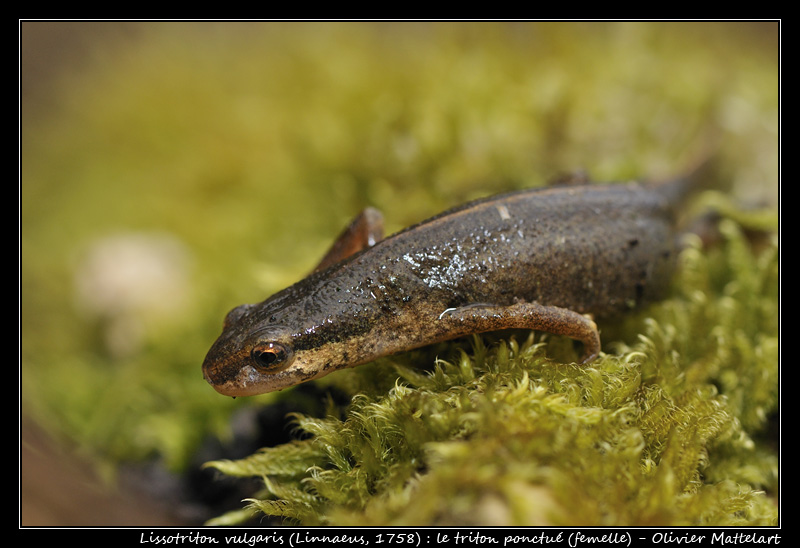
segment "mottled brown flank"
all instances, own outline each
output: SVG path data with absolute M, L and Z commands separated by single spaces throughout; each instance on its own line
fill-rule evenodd
M 235 395 L 237 382 L 247 394 L 282 389 L 341 368 L 364 363 L 381 356 L 469 334 L 511 328 L 529 328 L 568 336 L 584 342 L 586 361 L 595 358 L 601 347 L 595 324 L 584 316 L 605 317 L 622 313 L 662 295 L 673 271 L 675 240 L 671 199 L 682 186 L 646 187 L 635 184 L 569 186 L 523 191 L 482 200 L 451 210 L 369 246 L 367 241 L 336 243 L 334 248 L 353 254 L 336 262 L 336 253 L 326 255 L 326 267 L 261 303 L 244 308 L 229 316 L 224 331 L 204 362 L 205 377 L 213 386 L 226 385 L 226 394 Z M 284 372 L 253 376 L 250 349 L 257 343 L 276 340 L 294 349 L 294 362 Z M 364 239 L 376 233 L 357 221 L 343 237 Z M 378 213 L 371 210 L 360 218 L 380 222 Z

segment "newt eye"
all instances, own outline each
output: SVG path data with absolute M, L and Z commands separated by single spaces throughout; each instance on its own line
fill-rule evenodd
M 264 342 L 256 344 L 250 353 L 258 369 L 264 373 L 276 373 L 286 368 L 292 363 L 293 355 L 292 349 L 278 342 Z

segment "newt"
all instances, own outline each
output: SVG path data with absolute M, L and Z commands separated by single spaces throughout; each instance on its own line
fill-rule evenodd
M 237 306 L 226 315 L 222 334 L 211 347 L 203 364 L 203 376 L 220 394 L 231 396 L 249 396 L 280 390 L 388 355 L 475 333 L 524 328 L 570 337 L 583 343 L 582 364 L 595 360 L 602 348 L 595 319 L 612 317 L 664 296 L 675 268 L 677 251 L 676 217 L 693 183 L 688 177 L 662 183 L 571 184 L 517 191 L 475 201 L 443 213 L 382 239 L 382 214 L 369 207 L 342 233 L 316 270 L 306 278 L 259 303 Z

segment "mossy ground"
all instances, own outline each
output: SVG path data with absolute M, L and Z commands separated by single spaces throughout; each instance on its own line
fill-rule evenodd
M 576 367 L 571 342 L 539 334 L 503 333 L 382 360 L 319 381 L 352 397 L 351 404 L 285 418 L 296 427 L 298 441 L 269 448 L 243 461 L 215 463 L 227 473 L 265 478 L 251 508 L 219 519 L 222 523 L 260 511 L 308 524 L 769 524 L 777 522 L 778 481 L 776 419 L 779 407 L 778 68 L 777 25 L 730 23 L 348 24 L 228 24 L 137 24 L 135 38 L 113 43 L 59 83 L 46 111 L 23 119 L 20 221 L 22 411 L 99 462 L 116 464 L 158 458 L 172 470 L 183 470 L 204 438 L 229 436 L 231 414 L 244 407 L 267 406 L 292 398 L 292 392 L 234 400 L 218 396 L 203 382 L 199 366 L 228 308 L 261 299 L 307 272 L 348 219 L 367 204 L 383 209 L 391 232 L 465 200 L 513 188 L 537 186 L 567 171 L 585 167 L 597 181 L 674 175 L 713 144 L 731 193 L 704 196 L 722 214 L 721 243 L 707 248 L 690 239 L 670 298 L 622 321 L 602 325 L 605 355 L 590 367 Z M 132 278 L 115 272 L 128 261 L 140 269 Z M 164 270 L 140 270 L 153 258 Z

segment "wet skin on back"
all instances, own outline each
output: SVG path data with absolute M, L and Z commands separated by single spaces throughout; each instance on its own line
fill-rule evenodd
M 607 317 L 627 311 L 646 301 L 658 298 L 668 286 L 675 260 L 674 206 L 680 193 L 676 184 L 653 186 L 631 183 L 607 185 L 577 185 L 520 191 L 474 202 L 447 212 L 381 240 L 381 216 L 376 210 L 366 209 L 340 237 L 315 273 L 259 304 L 237 306 L 225 319 L 223 333 L 211 348 L 203 365 L 204 378 L 220 393 L 231 396 L 253 395 L 278 390 L 383 356 L 470 334 L 513 328 L 525 328 L 568 336 L 584 343 L 583 363 L 595 359 L 600 351 L 599 333 L 591 317 Z

